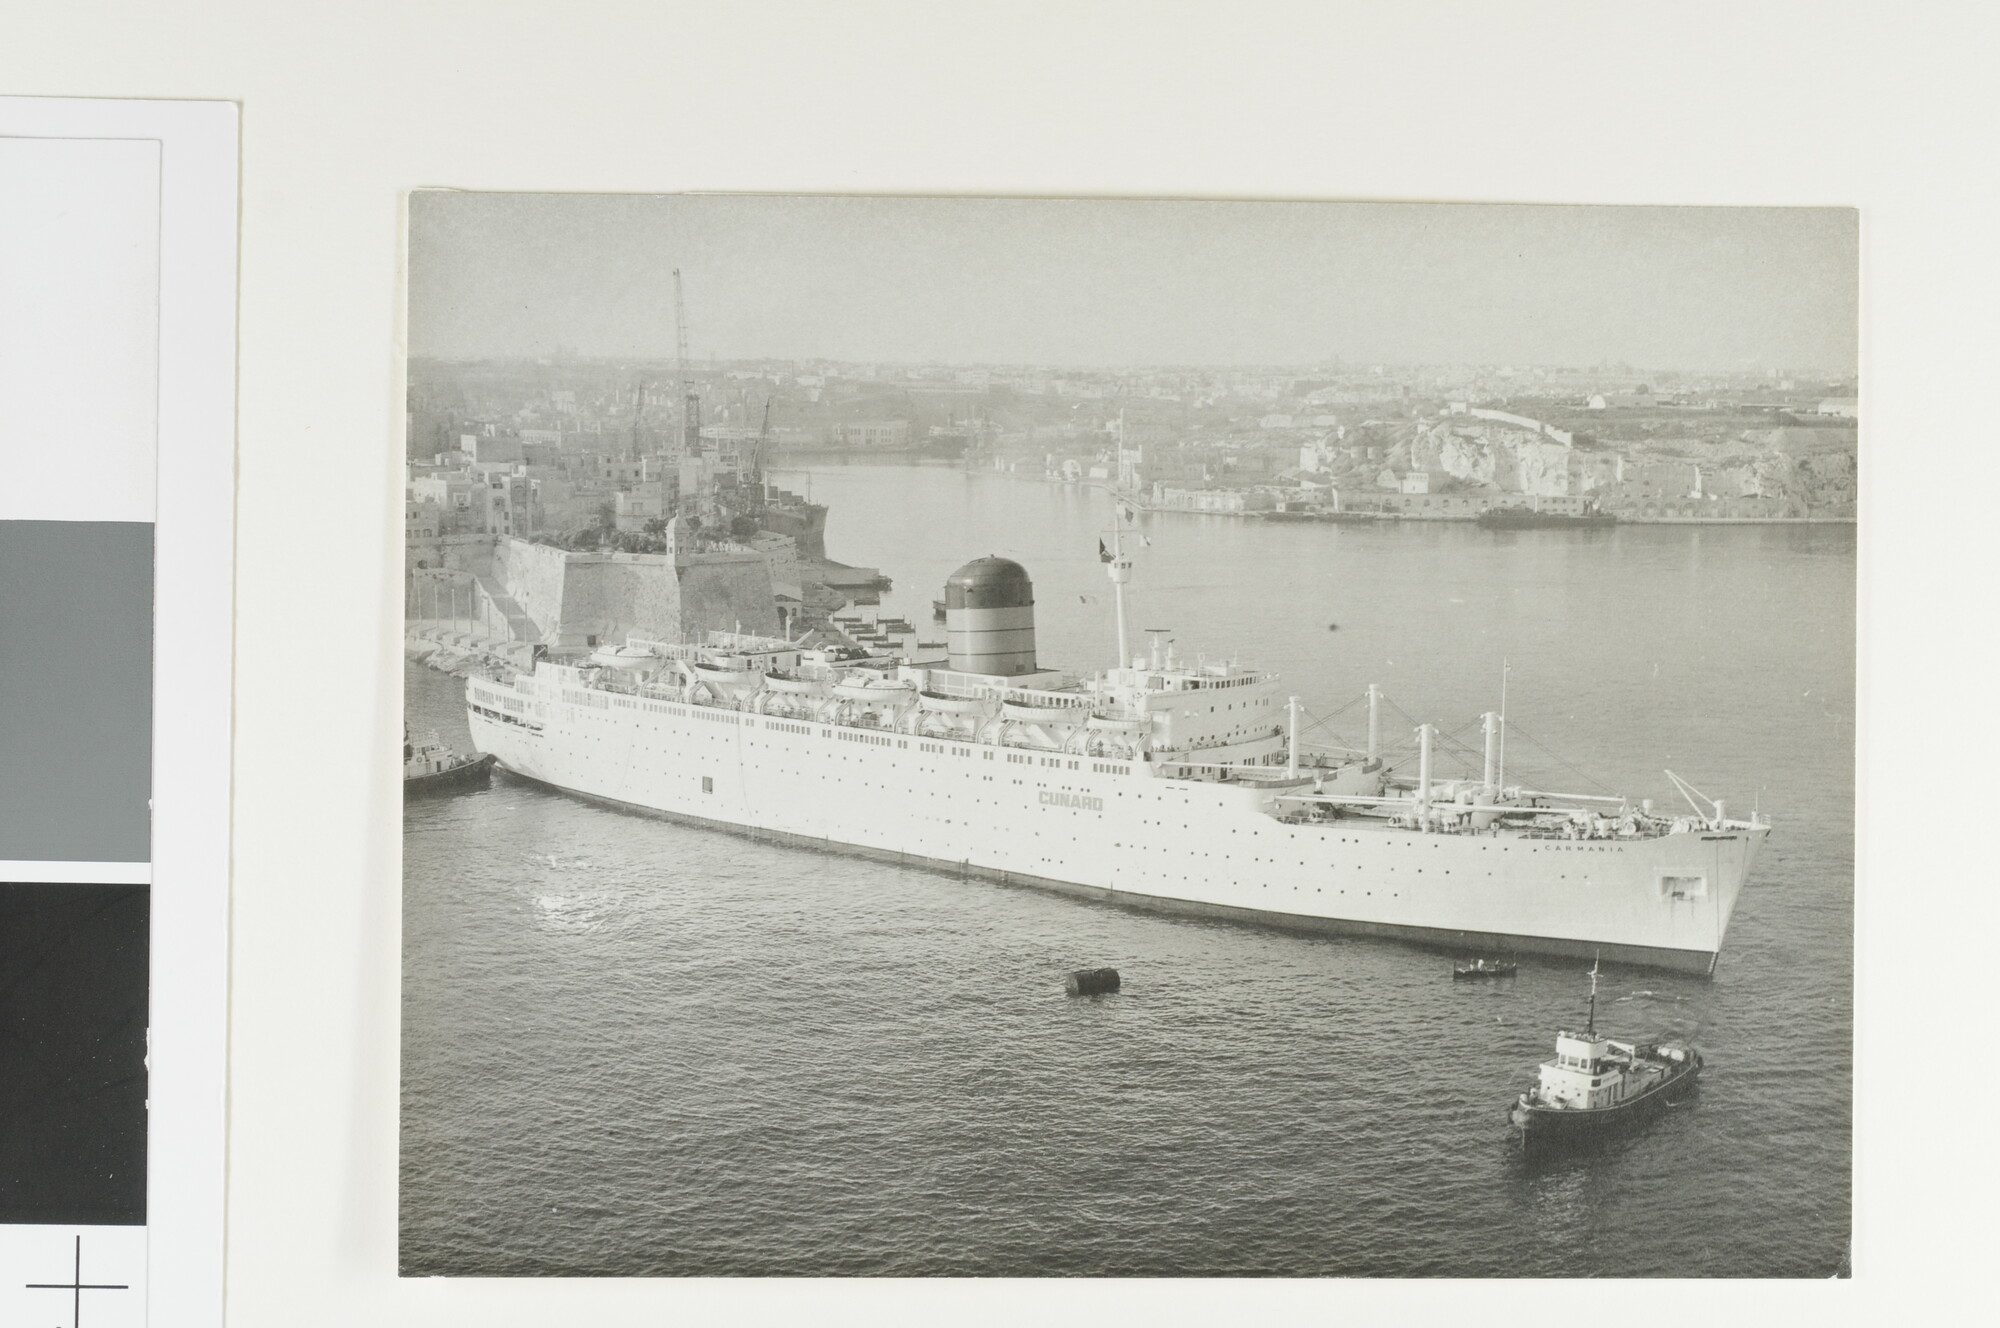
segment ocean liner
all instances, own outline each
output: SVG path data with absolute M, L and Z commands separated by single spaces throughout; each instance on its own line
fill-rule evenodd
M 773 839 L 1169 911 L 1237 918 L 1298 929 L 1388 936 L 1462 950 L 1585 956 L 1712 974 L 1734 907 L 1770 825 L 1766 818 L 1732 819 L 1677 778 L 1691 812 L 1663 815 L 1648 801 L 1553 793 L 1506 780 L 1502 715 L 1486 715 L 1483 776 L 1448 780 L 1434 772 L 1432 725 L 1419 727 L 1416 771 L 1399 774 L 1384 757 L 1376 688 L 1371 687 L 1367 750 L 1331 752 L 1302 743 L 1298 698 L 1280 701 L 1276 674 L 1185 656 L 1156 634 L 1144 654 L 1129 648 L 1123 595 L 1133 565 L 1116 530 L 1102 551 L 1117 603 L 1118 667 L 1086 675 L 1046 669 L 1036 659 L 1033 587 L 1025 568 L 997 556 L 970 561 L 946 582 L 946 659 L 920 662 L 857 648 L 717 631 L 699 645 L 637 639 L 579 662 L 537 661 L 531 672 L 472 677 L 466 691 L 474 742 L 510 772 L 598 801 Z

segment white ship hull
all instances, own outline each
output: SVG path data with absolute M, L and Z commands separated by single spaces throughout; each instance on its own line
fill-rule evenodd
M 844 727 L 601 691 L 565 690 L 559 700 L 476 678 L 468 686 L 469 721 L 475 742 L 511 772 L 590 798 L 789 843 L 847 851 L 1162 910 L 1228 916 L 1294 928 L 1391 936 L 1435 944 L 1603 958 L 1687 971 L 1712 972 L 1733 908 L 1769 827 L 1734 825 L 1643 838 L 1570 841 L 1512 833 L 1427 834 L 1352 815 L 1321 823 L 1277 819 L 1279 789 L 1256 783 L 1155 778 L 1147 765 Z

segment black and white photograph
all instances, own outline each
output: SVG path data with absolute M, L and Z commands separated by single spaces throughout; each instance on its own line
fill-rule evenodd
M 0 1328 L 548 1328 L 552 1325 L 1408 1324 L 1587 1316 L 1711 1326 L 1977 1321 L 1986 1301 L 1988 939 L 2000 926 L 1982 805 L 1995 749 L 1985 402 L 2000 358 L 2000 183 L 1981 160 L 2000 10 L 1843 3 L 1137 0 L 628 2 L 91 0 L 9 8 L 0 49 Z
M 1853 1118 L 1860 220 L 1853 208 L 417 191 L 407 201 L 398 1269 L 406 1277 L 1833 1278 L 1849 1273 Z

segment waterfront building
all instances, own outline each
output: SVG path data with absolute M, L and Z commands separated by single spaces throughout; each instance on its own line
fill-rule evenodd
M 446 509 L 434 501 L 405 500 L 405 532 L 406 542 L 421 539 L 431 539 L 443 533 L 446 516 Z
M 895 450 L 907 447 L 909 440 L 910 421 L 898 419 L 847 422 L 834 426 L 838 446 L 859 450 Z
M 1197 489 L 1156 486 L 1154 493 L 1154 505 L 1163 509 L 1236 514 L 1269 510 L 1276 504 L 1273 496 L 1266 491 L 1221 488 Z

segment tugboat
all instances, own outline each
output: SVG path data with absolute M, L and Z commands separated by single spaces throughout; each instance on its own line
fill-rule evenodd
M 1524 1144 L 1590 1137 L 1635 1123 L 1681 1101 L 1693 1087 L 1704 1063 L 1700 1052 L 1685 1042 L 1624 1042 L 1596 1035 L 1594 1023 L 1598 969 L 1593 963 L 1589 1015 L 1585 1035 L 1558 1032 L 1556 1058 L 1541 1065 L 1538 1087 L 1521 1095 L 1509 1110 L 1509 1121 L 1521 1131 Z
M 413 735 L 406 729 L 403 747 L 404 765 L 404 794 L 406 798 L 448 793 L 487 786 L 496 757 L 491 754 L 460 756 L 442 742 L 433 730 Z

